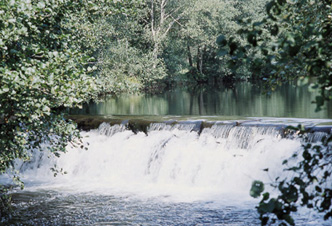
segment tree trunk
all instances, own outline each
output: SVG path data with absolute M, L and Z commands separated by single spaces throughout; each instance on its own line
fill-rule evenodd
M 198 47 L 197 52 L 197 69 L 202 75 L 203 73 L 203 54 L 206 48 L 205 46 L 203 50 L 200 49 L 200 47 Z
M 200 65 L 199 67 L 200 63 L 200 48 L 198 45 L 197 50 L 196 65 L 197 71 L 200 71 Z
M 200 59 L 200 73 L 203 74 L 203 64 L 206 51 L 206 46 L 204 46 L 204 47 L 200 54 L 201 54 Z
M 154 59 L 153 65 L 154 70 L 157 66 L 157 62 L 159 51 L 159 43 L 157 41 L 154 43 L 153 56 L 153 61 Z
M 179 23 L 179 21 L 182 17 L 184 13 L 179 12 L 180 6 L 174 9 L 168 9 L 169 0 L 150 0 L 150 15 L 151 19 L 150 23 L 152 40 L 153 44 L 153 61 L 154 59 L 153 67 L 156 68 L 157 61 L 158 57 L 163 50 L 163 43 L 167 36 L 167 35 L 175 23 Z
M 189 66 L 192 67 L 193 67 L 193 62 L 191 53 L 189 44 L 187 44 L 187 48 L 188 56 Z

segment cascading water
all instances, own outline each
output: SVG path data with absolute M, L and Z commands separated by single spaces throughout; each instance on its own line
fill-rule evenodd
M 250 219 L 238 224 L 230 224 L 235 222 L 230 220 L 229 225 L 257 225 L 257 218 L 253 217 L 255 205 L 249 195 L 249 191 L 252 181 L 256 179 L 269 182 L 284 173 L 280 167 L 283 160 L 288 158 L 302 146 L 300 140 L 283 138 L 283 132 L 278 126 L 240 126 L 228 124 L 215 124 L 208 128 L 200 129 L 197 123 L 170 124 L 162 123 L 152 123 L 145 132 L 134 133 L 123 125 L 110 125 L 104 122 L 98 129 L 83 133 L 83 139 L 89 150 L 68 147 L 68 153 L 64 154 L 59 158 L 50 159 L 46 153 L 40 153 L 35 157 L 33 162 L 17 165 L 21 170 L 22 180 L 26 182 L 26 191 L 54 191 L 77 197 L 84 193 L 84 200 L 89 204 L 88 197 L 93 200 L 100 196 L 109 205 L 114 202 L 121 206 L 124 198 L 134 197 L 149 201 L 153 207 L 149 206 L 144 202 L 143 208 L 158 208 L 154 206 L 161 201 L 168 203 L 172 203 L 180 209 L 185 208 L 193 209 L 203 206 L 212 201 L 223 206 L 241 206 L 248 202 L 252 210 Z M 63 219 L 54 223 L 97 224 L 101 222 L 100 217 L 84 223 Z M 49 169 L 56 166 L 65 170 L 66 174 L 55 177 Z M 177 221 L 177 224 L 192 224 L 205 223 L 198 220 L 190 221 L 190 216 L 185 222 Z M 133 220 L 133 224 L 146 223 L 148 219 L 142 220 Z M 122 197 L 121 202 L 112 200 L 108 197 Z M 207 224 L 213 224 L 217 222 L 212 219 L 206 220 Z M 165 208 L 174 211 L 167 203 L 159 211 Z M 167 224 L 152 221 L 151 225 Z M 182 203 L 197 203 L 189 207 Z M 225 218 L 220 225 L 228 225 Z M 111 224 L 115 222 L 113 218 L 106 223 Z M 122 220 L 119 224 L 132 224 Z M 238 212 L 244 214 L 246 207 Z M 193 210 L 187 217 L 197 212 Z
M 68 147 L 68 152 L 57 159 L 50 160 L 45 153 L 33 162 L 21 167 L 23 180 L 31 182 L 45 182 L 49 184 L 83 190 L 97 190 L 105 192 L 112 190 L 124 191 L 142 194 L 171 195 L 195 200 L 207 195 L 221 195 L 227 193 L 233 193 L 239 195 L 248 196 L 248 189 L 253 179 L 269 180 L 268 176 L 273 177 L 282 173 L 279 168 L 282 160 L 290 156 L 300 145 L 299 140 L 282 139 L 280 130 L 274 126 L 263 126 L 259 127 L 251 126 L 217 125 L 202 130 L 200 134 L 193 129 L 198 126 L 193 123 L 169 125 L 164 123 L 154 123 L 149 126 L 147 134 L 140 132 L 136 134 L 126 129 L 124 125 L 111 125 L 104 123 L 98 129 L 83 134 L 85 143 L 89 143 L 89 150 Z M 61 175 L 54 178 L 52 172 L 47 170 L 55 166 L 65 169 L 67 175 Z M 269 175 L 262 170 L 270 167 Z

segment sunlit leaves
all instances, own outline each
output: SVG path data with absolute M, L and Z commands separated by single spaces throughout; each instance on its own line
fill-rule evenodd
M 43 149 L 41 144 L 45 143 L 49 144 L 48 149 L 57 156 L 66 151 L 66 146 L 70 143 L 80 142 L 80 135 L 74 123 L 64 118 L 63 110 L 68 107 L 80 107 L 82 103 L 94 97 L 98 94 L 96 79 L 96 71 L 95 60 L 92 55 L 96 52 L 97 47 L 89 44 L 90 40 L 97 39 L 90 26 L 98 17 L 112 13 L 135 13 L 134 5 L 140 0 L 124 1 L 78 1 L 64 0 L 58 1 L 48 0 L 36 1 L 14 0 L 5 0 L 0 3 L 0 137 L 0 175 L 13 167 L 14 160 L 18 158 L 24 161 L 29 161 L 28 150 Z M 19 182 L 19 177 L 14 174 L 14 178 Z M 122 10 L 125 5 L 128 10 Z
M 90 57 L 80 42 L 85 39 L 83 35 L 79 36 L 75 33 L 79 19 L 82 15 L 89 15 L 89 8 L 84 2 L 68 1 L 70 0 L 56 1 L 46 0 L 42 1 L 6 0 L 0 4 L 0 94 L 0 174 L 4 173 L 8 168 L 12 167 L 14 159 L 19 158 L 23 160 L 28 160 L 27 150 L 42 148 L 41 143 L 46 142 L 51 144 L 49 149 L 56 155 L 65 151 L 66 145 L 80 137 L 79 133 L 74 124 L 64 118 L 61 109 L 68 107 L 79 106 L 96 94 L 96 85 L 94 77 L 94 70 L 87 70 Z

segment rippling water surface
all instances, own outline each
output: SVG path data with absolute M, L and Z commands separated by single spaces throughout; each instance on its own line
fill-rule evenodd
M 28 191 L 15 193 L 13 196 L 14 202 L 13 208 L 15 211 L 14 217 L 4 225 L 213 225 L 236 226 L 255 226 L 260 225 L 258 215 L 254 209 L 254 202 L 240 202 L 229 203 L 229 199 L 226 203 L 211 201 L 181 202 L 168 201 L 166 197 L 140 198 L 133 195 L 102 195 L 90 193 L 68 193 L 53 191 Z M 297 225 L 304 226 L 328 226 L 332 225 L 330 222 L 318 220 L 320 217 L 310 213 L 303 212 L 296 217 Z
M 220 203 L 197 201 L 199 202 L 174 202 L 164 201 L 165 197 L 143 199 L 131 196 L 108 196 L 88 193 L 72 194 L 68 194 L 52 191 L 41 191 L 29 192 L 27 191 L 22 193 L 16 193 L 13 198 L 18 203 L 13 206 L 17 211 L 11 223 L 17 223 L 35 225 L 138 225 L 258 225 L 257 215 L 250 204 L 241 208 L 231 205 L 224 205 Z

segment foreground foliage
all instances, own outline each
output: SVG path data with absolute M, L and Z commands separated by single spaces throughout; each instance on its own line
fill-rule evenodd
M 280 0 L 273 0 L 267 4 L 266 9 L 267 16 L 263 20 L 256 22 L 247 21 L 242 23 L 242 27 L 238 33 L 247 38 L 248 44 L 244 45 L 238 42 L 233 37 L 229 38 L 223 35 L 218 37 L 217 42 L 221 49 L 220 54 L 226 54 L 232 57 L 227 64 L 236 74 L 239 67 L 246 64 L 255 77 L 266 81 L 268 87 L 272 88 L 290 80 L 297 80 L 300 84 L 309 83 L 311 89 L 320 89 L 315 101 L 318 112 L 322 107 L 325 101 L 332 99 L 332 1 L 328 0 L 323 1 L 313 0 L 296 0 L 292 1 Z M 314 144 L 305 137 L 306 133 L 303 128 L 296 128 L 297 134 L 304 136 L 303 150 L 293 156 L 297 163 L 289 164 L 289 160 L 284 160 L 285 170 L 292 172 L 292 177 L 277 178 L 273 185 L 278 191 L 277 197 L 271 197 L 269 192 L 264 193 L 257 209 L 260 215 L 262 225 L 278 223 L 280 225 L 295 225 L 292 215 L 301 205 L 323 214 L 325 220 L 330 220 L 332 216 L 332 198 L 331 175 L 332 164 L 331 153 L 331 135 L 326 136 L 321 143 Z M 259 197 L 264 190 L 264 184 L 260 181 L 254 181 L 251 191 L 252 197 Z
M 94 81 L 89 72 L 88 64 L 89 58 L 78 44 L 71 24 L 72 15 L 79 11 L 83 4 L 70 1 L 51 1 L 29 2 L 21 0 L 15 1 L 2 1 L 0 5 L 0 25 L 1 29 L 0 40 L 0 56 L 1 60 L 0 71 L 1 84 L 0 89 L 0 174 L 4 173 L 9 168 L 13 168 L 14 160 L 19 159 L 26 160 L 30 159 L 30 151 L 40 148 L 40 143 L 49 143 L 48 149 L 56 155 L 64 151 L 67 144 L 80 137 L 74 123 L 65 120 L 60 110 L 66 107 L 78 106 L 91 97 L 96 89 Z
M 99 1 L 44 0 L 40 1 L 12 0 L 2 0 L 0 4 L 0 130 L 0 175 L 10 171 L 14 180 L 23 188 L 24 184 L 19 178 L 19 173 L 14 170 L 15 159 L 28 161 L 35 151 L 48 149 L 51 154 L 57 156 L 66 151 L 67 144 L 81 145 L 79 132 L 75 123 L 70 120 L 65 119 L 63 109 L 71 107 L 79 107 L 85 102 L 97 96 L 101 91 L 97 89 L 101 84 L 97 77 L 94 57 L 98 51 L 98 47 L 93 45 L 96 37 L 89 29 L 94 20 L 106 15 L 112 14 L 126 13 L 127 5 L 131 5 L 131 1 L 122 2 L 109 0 Z M 6 195 L 7 189 L 0 185 L 0 195 L 1 217 L 9 208 L 8 204 L 11 198 Z M 54 168 L 55 174 L 60 171 Z
M 1 60 L 0 71 L 0 175 L 13 166 L 15 159 L 29 160 L 32 151 L 41 148 L 41 144 L 48 144 L 47 148 L 58 157 L 64 151 L 68 143 L 79 142 L 80 135 L 74 123 L 64 118 L 63 109 L 71 107 L 79 107 L 85 102 L 93 98 L 99 93 L 100 83 L 97 78 L 95 57 L 100 49 L 95 45 L 98 38 L 96 34 L 91 34 L 91 24 L 102 16 L 111 14 L 132 13 L 134 9 L 128 11 L 127 7 L 132 7 L 130 0 L 124 3 L 116 1 L 76 1 L 64 0 L 60 1 L 48 0 L 43 1 L 5 0 L 0 3 L 0 56 Z
M 293 213 L 297 212 L 299 206 L 314 210 L 322 215 L 325 221 L 332 219 L 332 189 L 331 184 L 332 164 L 332 148 L 331 146 L 332 136 L 327 134 L 323 136 L 322 140 L 317 143 L 313 143 L 311 131 L 301 126 L 297 127 L 289 127 L 288 131 L 291 135 L 303 140 L 302 149 L 293 154 L 291 158 L 283 161 L 284 170 L 288 176 L 280 177 L 276 178 L 275 181 L 270 184 L 274 189 L 278 191 L 278 195 L 274 197 L 268 192 L 263 193 L 265 189 L 262 181 L 254 181 L 250 192 L 251 197 L 257 198 L 261 196 L 262 198 L 257 208 L 262 225 L 267 225 L 277 223 L 280 225 L 296 225 L 292 215 Z

